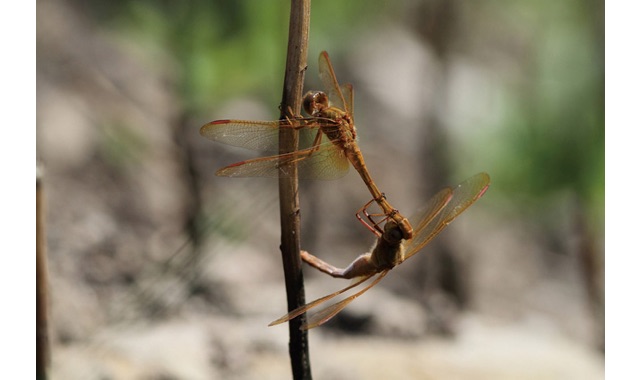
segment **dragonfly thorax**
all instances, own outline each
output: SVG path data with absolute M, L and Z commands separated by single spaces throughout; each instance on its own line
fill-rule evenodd
M 385 224 L 383 234 L 379 238 L 371 254 L 371 263 L 379 270 L 390 269 L 404 261 L 404 246 L 402 243 L 402 232 L 395 221 L 391 220 Z

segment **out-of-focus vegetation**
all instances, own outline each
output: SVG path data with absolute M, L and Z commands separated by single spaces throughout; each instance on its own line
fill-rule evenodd
M 191 111 L 201 112 L 228 98 L 251 93 L 271 104 L 277 104 L 282 81 L 288 31 L 289 3 L 285 1 L 216 1 L 196 0 L 176 2 L 134 1 L 103 4 L 99 7 L 91 8 L 106 26 L 114 29 L 150 49 L 169 53 L 177 65 L 178 81 L 185 107 Z M 314 45 L 330 46 L 332 41 L 340 40 L 366 26 L 366 23 L 381 17 L 390 6 L 381 1 L 352 1 L 346 2 L 333 0 L 320 2 L 313 5 L 312 20 L 315 29 L 310 38 Z
M 497 76 L 510 76 L 495 90 L 500 113 L 489 119 L 491 124 L 467 126 L 475 130 L 472 150 L 476 160 L 484 161 L 504 196 L 523 201 L 523 209 L 534 214 L 547 211 L 556 201 L 549 201 L 561 192 L 571 191 L 587 208 L 592 227 L 599 234 L 603 232 L 604 204 L 604 36 L 603 1 L 554 1 L 527 2 L 484 1 L 457 3 L 457 34 L 451 38 L 457 52 L 487 66 L 486 70 Z M 174 2 L 139 1 L 105 3 L 96 1 L 93 7 L 87 6 L 106 27 L 114 30 L 148 49 L 170 55 L 176 71 L 176 83 L 185 112 L 199 114 L 208 112 L 226 99 L 249 94 L 262 100 L 272 109 L 279 103 L 288 28 L 288 1 L 211 1 L 197 0 Z M 311 62 L 319 50 L 326 49 L 339 56 L 348 54 L 353 44 L 381 25 L 397 24 L 401 26 L 428 25 L 435 29 L 449 20 L 435 20 L 427 15 L 411 15 L 412 11 L 442 7 L 442 1 L 426 1 L 427 7 L 421 8 L 413 2 L 347 1 L 332 0 L 312 3 Z M 385 46 L 379 46 L 379 54 L 385 55 Z
M 521 61 L 522 77 L 502 94 L 504 112 L 500 121 L 500 134 L 495 141 L 485 140 L 490 152 L 486 157 L 495 165 L 497 175 L 504 178 L 505 195 L 516 197 L 523 195 L 536 199 L 539 203 L 534 207 L 544 212 L 550 209 L 543 204 L 562 191 L 570 190 L 588 206 L 593 225 L 601 234 L 603 226 L 604 206 L 604 29 L 602 4 L 595 2 L 500 2 L 500 7 L 510 8 L 502 11 L 504 15 L 522 14 L 512 31 L 527 39 L 528 49 Z

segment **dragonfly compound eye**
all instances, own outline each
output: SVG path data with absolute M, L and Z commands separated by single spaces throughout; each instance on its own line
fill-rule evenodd
M 328 108 L 329 103 L 327 95 L 321 91 L 310 91 L 305 94 L 303 101 L 303 107 L 306 113 L 311 116 L 315 116 L 318 112 Z

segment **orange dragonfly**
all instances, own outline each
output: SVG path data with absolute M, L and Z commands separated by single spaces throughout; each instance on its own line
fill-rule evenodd
M 323 272 L 337 278 L 356 279 L 352 284 L 338 291 L 322 297 L 296 309 L 269 324 L 271 326 L 286 322 L 362 284 L 377 275 L 375 279 L 361 290 L 310 315 L 307 321 L 301 328 L 308 329 L 322 325 L 333 317 L 354 300 L 381 281 L 391 269 L 405 261 L 417 253 L 457 217 L 484 194 L 489 187 L 490 179 L 487 173 L 479 173 L 463 182 L 454 189 L 448 188 L 443 189 L 432 198 L 423 209 L 410 219 L 415 228 L 414 238 L 403 240 L 401 231 L 394 220 L 390 220 L 385 224 L 383 233 L 377 240 L 371 252 L 360 255 L 345 269 L 336 268 L 307 252 L 302 250 L 302 258 L 306 263 Z
M 353 117 L 353 89 L 351 84 L 339 85 L 327 53 L 323 51 L 319 57 L 319 66 L 320 78 L 326 91 L 309 91 L 303 99 L 303 107 L 310 117 L 293 117 L 285 120 L 271 121 L 217 120 L 204 125 L 200 130 L 201 135 L 211 140 L 254 150 L 277 152 L 279 128 L 293 128 L 299 131 L 299 148 L 296 152 L 252 159 L 233 164 L 218 170 L 216 174 L 220 176 L 239 177 L 275 177 L 288 175 L 287 164 L 297 163 L 300 178 L 329 179 L 340 178 L 348 172 L 350 162 L 358 172 L 371 192 L 373 199 L 361 208 L 356 215 L 363 224 L 378 236 L 383 235 L 381 224 L 389 219 L 394 220 L 406 240 L 412 237 L 412 227 L 408 220 L 386 200 L 385 196 L 375 184 L 366 167 L 363 156 L 356 142 L 356 129 Z M 381 209 L 383 213 L 369 213 L 368 208 L 375 201 Z

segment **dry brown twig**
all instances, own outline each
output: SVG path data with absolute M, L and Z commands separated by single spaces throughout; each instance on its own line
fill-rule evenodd
M 281 248 L 287 296 L 288 310 L 293 310 L 305 304 L 305 300 L 300 251 L 300 223 L 297 169 L 294 165 L 289 171 L 293 171 L 293 175 L 279 177 L 279 189 L 281 224 Z M 298 113 L 301 108 L 304 76 L 307 65 L 308 38 L 310 21 L 310 0 L 292 0 L 291 4 L 288 47 L 282 101 L 280 107 L 282 120 L 286 119 L 290 109 Z M 308 345 L 308 333 L 300 328 L 304 321 L 304 317 L 289 321 L 290 340 L 289 345 L 293 379 L 311 379 L 311 374 Z M 290 128 L 281 128 L 279 140 L 281 154 L 296 151 L 298 143 L 297 132 Z
M 42 184 L 42 168 L 38 165 L 36 177 L 36 288 L 37 292 L 36 299 L 36 320 L 37 324 L 36 331 L 36 373 L 37 379 L 47 379 L 50 363 L 49 333 L 48 322 L 48 276 L 46 246 L 45 215 L 45 201 L 44 192 Z

